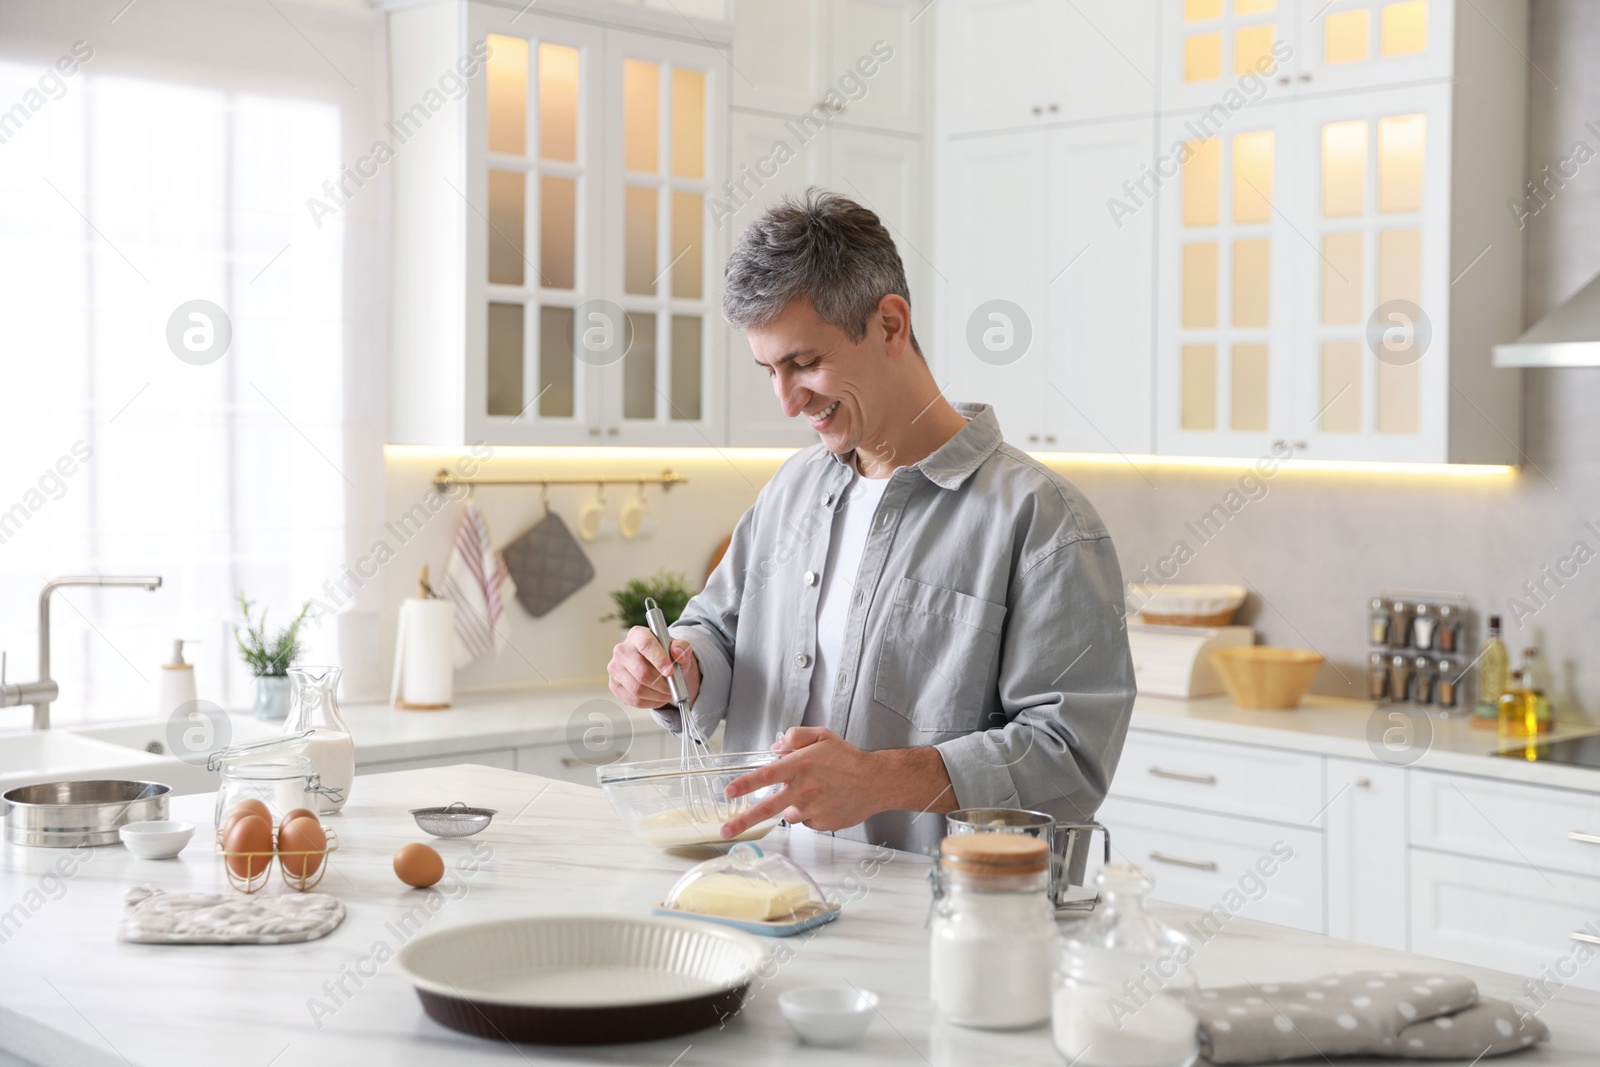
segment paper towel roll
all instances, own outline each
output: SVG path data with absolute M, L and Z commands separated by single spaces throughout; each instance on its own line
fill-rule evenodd
M 440 599 L 407 598 L 402 604 L 399 619 L 395 664 L 391 701 L 395 707 L 419 710 L 434 710 L 450 707 L 453 689 L 454 609 L 450 602 Z

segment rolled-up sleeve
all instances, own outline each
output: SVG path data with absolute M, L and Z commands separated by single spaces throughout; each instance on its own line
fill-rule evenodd
M 1042 807 L 1087 820 L 1099 808 L 1116 768 L 1134 704 L 1135 685 L 1124 620 L 1121 571 L 1109 536 L 1072 540 L 1033 562 L 1016 579 L 1007 613 L 998 685 L 1005 723 L 937 744 L 960 807 Z

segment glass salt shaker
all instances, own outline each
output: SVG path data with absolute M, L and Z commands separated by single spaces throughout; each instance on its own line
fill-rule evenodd
M 941 843 L 939 861 L 931 875 L 935 898 L 931 937 L 931 999 L 946 1020 L 964 1026 L 994 1030 L 1035 1026 L 1050 1017 L 1050 974 L 1056 927 L 1049 891 L 1050 848 L 1043 839 L 1024 835 L 987 833 L 945 837 Z
M 1146 911 L 1144 899 L 1154 886 L 1147 874 L 1125 862 L 1106 864 L 1095 878 L 1101 902 L 1092 914 L 1062 933 L 1051 1019 L 1055 1049 L 1076 1067 L 1118 1067 L 1129 1063 L 1148 1067 L 1188 1067 L 1198 1059 L 1198 1021 L 1184 1002 L 1194 996 L 1196 981 L 1188 965 L 1194 953 L 1187 938 Z

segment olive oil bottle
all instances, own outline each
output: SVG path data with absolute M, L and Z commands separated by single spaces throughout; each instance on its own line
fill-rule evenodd
M 1549 732 L 1553 726 L 1551 705 L 1539 682 L 1536 665 L 1537 649 L 1525 648 L 1521 667 L 1513 673 L 1511 684 L 1500 697 L 1498 703 L 1498 719 L 1499 733 L 1505 737 L 1530 737 Z
M 1498 705 L 1500 697 L 1509 686 L 1509 654 L 1501 638 L 1501 619 L 1499 615 L 1490 615 L 1488 621 L 1488 634 L 1478 658 L 1477 697 L 1473 725 L 1494 728 L 1498 722 Z

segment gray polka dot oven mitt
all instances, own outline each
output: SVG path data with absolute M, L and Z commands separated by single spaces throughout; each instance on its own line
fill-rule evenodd
M 1534 1017 L 1520 1014 L 1506 1001 L 1479 998 L 1474 982 L 1457 976 L 1386 972 L 1347 972 L 1298 983 L 1265 983 L 1201 990 L 1186 999 L 1198 1020 L 1202 1054 L 1214 1064 L 1249 1064 L 1358 1055 L 1402 1058 L 1471 1060 L 1513 1052 L 1546 1040 L 1549 1030 Z

